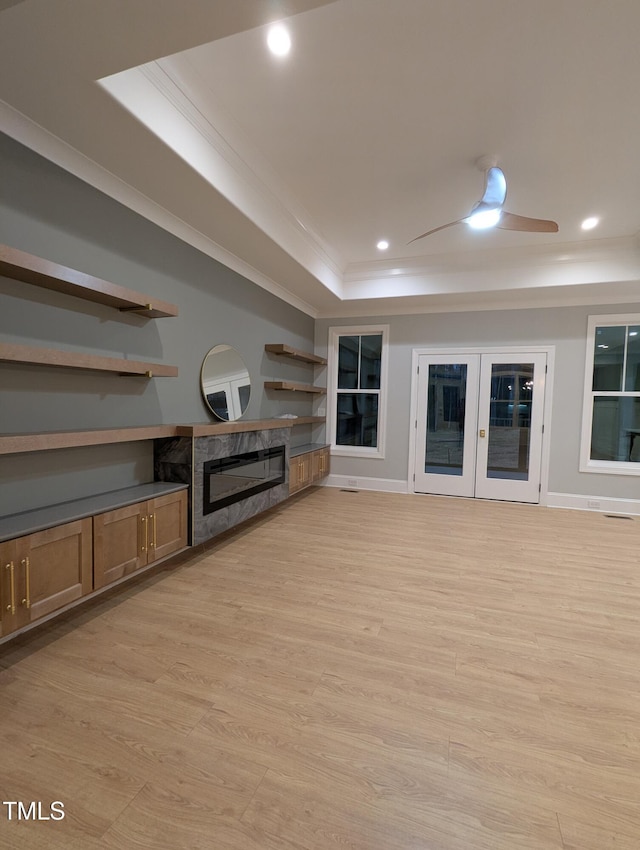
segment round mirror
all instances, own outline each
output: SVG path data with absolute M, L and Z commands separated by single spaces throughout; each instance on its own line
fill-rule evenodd
M 212 412 L 221 420 L 232 421 L 240 418 L 246 411 L 250 397 L 250 377 L 244 362 L 236 350 L 228 345 L 217 345 L 208 352 L 204 359 L 201 370 L 201 388 L 205 402 Z

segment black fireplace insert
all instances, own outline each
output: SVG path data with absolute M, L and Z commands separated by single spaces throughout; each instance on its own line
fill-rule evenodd
M 279 446 L 204 462 L 203 467 L 203 511 L 205 515 L 283 483 L 285 479 L 285 446 Z

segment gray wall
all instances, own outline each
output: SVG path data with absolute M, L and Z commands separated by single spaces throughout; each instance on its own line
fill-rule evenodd
M 611 307 L 585 307 L 381 317 L 316 321 L 316 352 L 327 355 L 328 327 L 343 325 L 389 324 L 390 328 L 389 368 L 391 377 L 388 396 L 386 458 L 378 460 L 332 457 L 332 473 L 354 477 L 369 477 L 407 481 L 409 456 L 411 373 L 412 350 L 416 348 L 445 348 L 453 346 L 555 345 L 555 368 L 550 445 L 549 491 L 577 495 L 594 495 L 612 498 L 640 499 L 640 487 L 635 476 L 582 473 L 578 472 L 585 367 L 587 316 L 591 314 L 638 312 L 638 305 L 615 305 Z
M 199 384 L 200 365 L 208 349 L 218 343 L 234 344 L 245 360 L 252 378 L 252 395 L 246 419 L 265 418 L 285 412 L 311 414 L 310 398 L 265 391 L 262 381 L 279 377 L 309 382 L 309 371 L 264 353 L 264 343 L 282 342 L 311 351 L 313 346 L 313 319 L 282 301 L 0 133 L 0 242 L 178 305 L 180 317 L 151 320 L 122 315 L 109 308 L 0 277 L 0 340 L 178 365 L 180 377 L 151 379 L 0 363 L 0 433 L 214 421 L 203 402 Z M 0 457 L 0 515 L 152 480 L 151 449 L 145 442 L 88 449 L 75 449 Z

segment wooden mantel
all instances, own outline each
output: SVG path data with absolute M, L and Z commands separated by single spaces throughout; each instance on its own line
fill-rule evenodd
M 140 441 L 179 436 L 191 437 L 217 435 L 245 431 L 292 427 L 297 425 L 322 424 L 326 421 L 324 417 L 307 416 L 294 419 L 284 419 L 242 420 L 231 422 L 157 425 L 70 431 L 53 431 L 37 433 L 0 435 L 0 455 L 27 453 L 57 449 Z

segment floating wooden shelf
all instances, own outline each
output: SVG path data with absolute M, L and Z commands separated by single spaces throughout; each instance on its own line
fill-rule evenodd
M 327 361 L 325 358 L 299 350 L 285 344 L 265 344 L 265 351 L 292 359 L 315 365 L 326 365 Z
M 5 245 L 0 245 L 0 274 L 43 288 L 81 298 L 85 300 L 106 305 L 123 312 L 132 312 L 148 318 L 171 317 L 178 315 L 178 309 L 175 305 L 152 298 L 98 278 L 66 267 Z
M 137 426 L 131 426 L 118 428 L 54 431 L 35 433 L 0 435 L 0 455 L 4 455 L 78 447 L 95 446 L 117 443 L 153 440 L 161 438 L 211 436 L 247 431 L 293 427 L 297 425 L 320 424 L 325 423 L 325 417 L 307 416 L 294 419 L 239 420 L 232 422 Z
M 325 424 L 326 420 L 326 416 L 301 416 L 296 419 L 290 420 L 292 427 L 296 425 L 321 424 Z
M 68 448 L 104 445 L 116 443 L 143 441 L 176 436 L 178 428 L 174 425 L 157 426 L 133 426 L 121 428 L 79 430 L 73 431 L 68 430 L 21 434 L 9 434 L 0 436 L 0 455 L 23 453 Z
M 0 343 L 0 361 L 97 371 L 114 372 L 124 376 L 140 375 L 148 378 L 157 377 L 178 377 L 178 368 L 174 366 L 115 358 L 51 349 L 47 349 L 9 343 Z
M 326 388 L 288 381 L 264 381 L 264 387 L 268 389 L 303 392 L 307 393 L 322 394 L 326 393 Z

